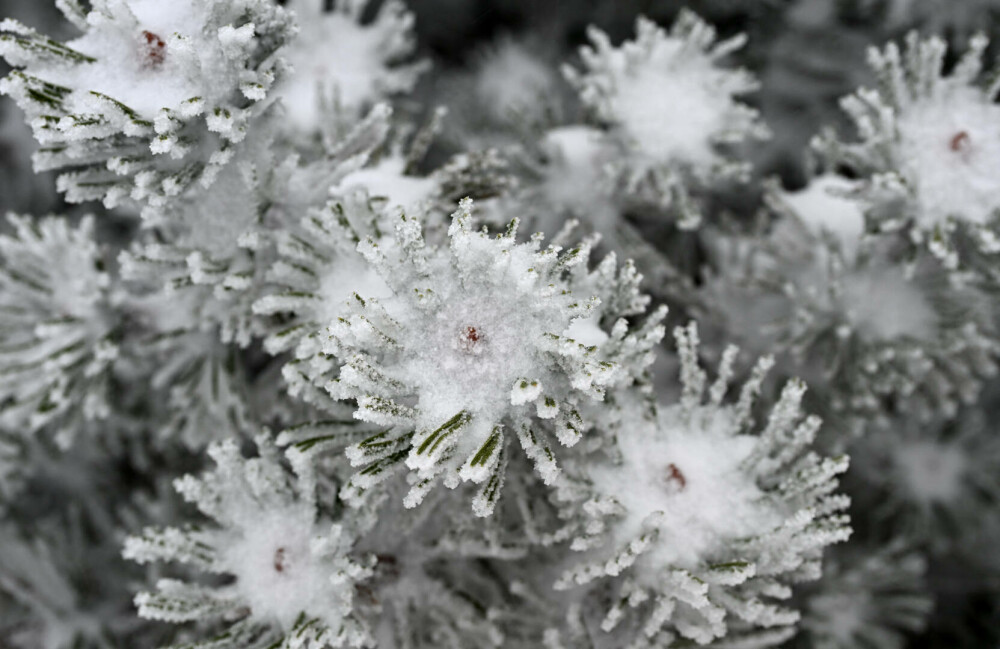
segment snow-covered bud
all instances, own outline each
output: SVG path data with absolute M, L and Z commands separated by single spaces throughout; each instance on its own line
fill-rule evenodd
M 426 62 L 400 63 L 413 55 L 415 48 L 413 29 L 414 17 L 400 0 L 381 2 L 372 21 L 362 23 L 362 16 L 371 4 L 370 0 L 335 0 L 331 11 L 324 10 L 324 0 L 290 0 L 285 7 L 294 12 L 299 31 L 285 53 L 293 69 L 275 89 L 284 104 L 293 130 L 305 135 L 332 130 L 342 122 L 350 124 L 375 104 L 395 94 L 409 92 L 427 66 Z
M 754 426 L 751 412 L 771 359 L 761 360 L 733 403 L 726 403 L 725 394 L 733 373 L 735 347 L 725 352 L 716 381 L 710 387 L 697 359 L 698 331 L 693 324 L 676 330 L 683 388 L 679 402 L 649 419 L 639 415 L 616 435 L 613 457 L 576 466 L 568 475 L 581 484 L 563 491 L 574 549 L 592 551 L 555 584 L 566 590 L 607 576 L 619 578 L 613 605 L 602 624 L 603 632 L 620 634 L 618 647 L 668 644 L 682 638 L 705 644 L 720 638 L 753 646 L 767 646 L 790 636 L 799 613 L 781 602 L 791 596 L 791 584 L 819 577 L 823 547 L 848 538 L 847 499 L 835 493 L 838 475 L 847 469 L 847 457 L 822 458 L 809 449 L 821 422 L 815 416 L 803 417 L 800 405 L 806 387 L 799 381 L 788 382 L 762 427 Z M 618 627 L 634 608 L 634 623 Z
M 627 194 L 642 193 L 657 204 L 678 208 L 684 225 L 695 226 L 698 216 L 689 204 L 687 184 L 691 181 L 706 185 L 721 179 L 743 179 L 748 173 L 747 164 L 731 157 L 732 146 L 769 135 L 755 110 L 735 99 L 757 89 L 758 83 L 747 70 L 722 68 L 719 61 L 742 46 L 745 39 L 741 36 L 718 42 L 715 30 L 690 11 L 683 11 L 669 32 L 644 17 L 637 20 L 636 38 L 615 49 L 607 35 L 593 27 L 589 33 L 592 44 L 581 49 L 582 72 L 567 66 L 564 73 L 578 91 L 582 101 L 599 123 L 607 125 L 625 153 L 622 176 Z
M 269 0 L 179 0 L 165 4 L 156 0 L 96 0 L 88 14 L 73 0 L 56 3 L 84 34 L 63 45 L 11 19 L 0 23 L 0 54 L 16 69 L 0 83 L 0 91 L 14 98 L 25 112 L 41 147 L 34 159 L 36 170 L 67 170 L 59 177 L 59 187 L 73 203 L 101 198 L 109 208 L 130 199 L 143 208 L 145 214 L 156 214 L 170 200 L 211 185 L 245 136 L 279 69 L 275 55 L 294 30 L 288 14 Z
M 566 447 L 577 443 L 589 427 L 582 414 L 582 403 L 603 399 L 606 388 L 631 384 L 653 360 L 650 351 L 662 335 L 662 310 L 655 312 L 643 327 L 631 332 L 619 318 L 641 312 L 647 302 L 638 296 L 638 277 L 630 264 L 618 273 L 612 258 L 590 272 L 588 243 L 565 251 L 553 246 L 542 250 L 540 237 L 518 244 L 516 219 L 497 238 L 472 228 L 472 200 L 465 199 L 453 217 L 447 246 L 428 245 L 418 221 L 399 215 L 391 239 L 365 238 L 357 247 L 391 293 L 385 300 L 354 293 L 330 325 L 321 352 L 337 358 L 340 374 L 323 377 L 322 384 L 335 399 L 357 399 L 356 418 L 386 427 L 384 432 L 347 449 L 352 464 L 364 467 L 344 489 L 345 498 L 366 490 L 406 463 L 416 481 L 406 501 L 414 507 L 439 480 L 453 487 L 466 480 L 482 486 L 472 504 L 480 516 L 490 515 L 498 498 L 511 436 L 517 437 L 547 483 L 553 481 L 556 471 L 550 448 L 552 436 Z
M 970 248 L 989 255 L 1000 251 L 995 222 L 1000 206 L 1000 181 L 994 171 L 1000 163 L 1000 107 L 995 103 L 1000 86 L 992 75 L 982 74 L 986 37 L 976 36 L 949 76 L 943 72 L 947 46 L 940 37 L 921 38 L 915 33 L 909 34 L 903 51 L 894 43 L 869 51 L 869 61 L 879 83 L 875 89 L 863 88 L 842 100 L 842 106 L 856 126 L 856 138 L 844 142 L 831 131 L 816 139 L 814 146 L 831 164 L 845 165 L 861 178 L 859 195 L 870 228 L 885 231 L 905 229 L 914 242 L 924 244 L 950 268 L 959 265 L 959 238 L 969 238 Z
M 243 649 L 249 646 L 282 646 L 289 647 L 362 646 L 370 642 L 366 628 L 352 615 L 356 584 L 371 576 L 371 561 L 356 561 L 351 555 L 357 531 L 331 520 L 317 509 L 314 480 L 309 471 L 290 472 L 282 465 L 280 455 L 264 436 L 257 439 L 260 458 L 246 459 L 232 440 L 211 446 L 208 452 L 218 467 L 200 478 L 187 476 L 175 482 L 179 493 L 217 523 L 209 527 L 150 529 L 125 541 L 124 557 L 142 563 L 165 560 L 181 562 L 208 573 L 232 576 L 232 584 L 214 587 L 171 579 L 160 579 L 155 592 L 140 593 L 136 598 L 140 616 L 175 623 L 220 618 L 230 625 L 226 633 L 211 640 L 219 649 Z

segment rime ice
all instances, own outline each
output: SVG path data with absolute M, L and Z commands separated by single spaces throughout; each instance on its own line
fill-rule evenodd
M 185 193 L 203 191 L 232 158 L 237 145 L 245 138 L 249 123 L 261 117 L 258 103 L 264 100 L 281 67 L 274 53 L 291 35 L 291 23 L 283 10 L 264 0 L 238 0 L 232 3 L 183 1 L 164 3 L 153 0 L 106 0 L 95 3 L 89 14 L 71 1 L 59 6 L 84 35 L 63 45 L 9 19 L 0 24 L 0 52 L 15 69 L 0 84 L 0 91 L 12 97 L 26 113 L 41 148 L 34 158 L 36 170 L 62 170 L 58 187 L 72 203 L 100 199 L 109 207 L 125 204 L 140 207 L 146 216 L 162 216 L 167 202 Z
M 897 119 L 900 136 L 899 152 L 902 174 L 915 188 L 916 200 L 920 208 L 918 222 L 922 228 L 930 229 L 951 217 L 981 225 L 990 223 L 1000 205 L 996 199 L 997 183 L 994 170 L 1000 166 L 1000 108 L 976 88 L 947 83 L 938 87 L 933 95 L 923 98 L 907 107 Z

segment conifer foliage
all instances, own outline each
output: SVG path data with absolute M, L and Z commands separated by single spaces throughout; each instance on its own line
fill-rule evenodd
M 615 0 L 512 1 L 408 0 L 10 0 L 10 16 L 0 16 L 0 183 L 6 218 L 0 225 L 0 649 L 378 649 L 959 648 L 999 647 L 1000 445 L 997 441 L 1000 265 L 1000 83 L 987 54 L 1000 28 L 997 0 L 940 1 L 694 0 L 681 5 Z

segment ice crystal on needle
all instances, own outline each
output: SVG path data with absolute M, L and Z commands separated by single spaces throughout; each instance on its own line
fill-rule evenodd
M 999 647 L 1000 438 L 991 433 L 1000 400 L 1000 81 L 984 58 L 1000 34 L 1000 0 L 295 0 L 0 0 L 0 207 L 15 214 L 0 224 L 0 647 L 14 649 L 348 649 L 592 649 L 944 647 Z M 662 346 L 668 304 L 673 326 L 678 345 Z M 733 342 L 759 363 L 742 363 Z

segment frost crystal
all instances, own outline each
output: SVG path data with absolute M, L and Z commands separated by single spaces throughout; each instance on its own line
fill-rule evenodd
M 869 61 L 880 82 L 876 89 L 861 89 L 841 103 L 856 125 L 857 141 L 842 142 L 831 132 L 818 139 L 814 145 L 833 163 L 845 164 L 864 180 L 859 193 L 868 220 L 882 230 L 907 228 L 914 241 L 923 242 L 950 267 L 958 264 L 957 244 L 952 238 L 960 226 L 982 252 L 991 253 L 1000 250 L 994 229 L 998 206 L 997 191 L 1000 186 L 994 171 L 1000 163 L 1000 107 L 995 102 L 1000 86 L 987 75 L 981 75 L 987 40 L 981 36 L 972 39 L 969 48 L 949 76 L 943 73 L 947 46 L 941 38 L 920 39 L 915 33 L 908 35 L 903 53 L 895 43 L 869 51 Z
M 255 107 L 266 98 L 278 70 L 275 52 L 290 37 L 292 26 L 284 11 L 267 0 L 208 1 L 179 0 L 165 4 L 156 0 L 96 0 L 88 13 L 76 0 L 65 0 L 57 4 L 83 35 L 63 45 L 9 18 L 0 24 L 0 53 L 15 69 L 0 85 L 0 91 L 14 98 L 26 113 L 41 148 L 34 158 L 36 170 L 69 169 L 59 177 L 59 187 L 73 203 L 102 198 L 109 208 L 131 199 L 151 215 L 191 188 L 209 186 L 231 158 L 259 112 Z
M 622 427 L 615 440 L 615 459 L 587 466 L 577 486 L 568 485 L 562 494 L 583 518 L 574 531 L 573 549 L 602 548 L 565 573 L 556 587 L 566 589 L 607 576 L 623 577 L 612 607 L 601 626 L 605 632 L 613 633 L 631 609 L 638 609 L 640 620 L 619 633 L 636 635 L 630 646 L 647 646 L 643 642 L 667 644 L 683 637 L 705 645 L 718 638 L 746 642 L 745 646 L 768 646 L 788 637 L 799 613 L 775 601 L 789 598 L 791 583 L 818 578 L 823 547 L 847 539 L 846 497 L 834 494 L 838 475 L 847 469 L 847 457 L 823 459 L 808 449 L 821 423 L 815 416 L 802 418 L 800 403 L 806 387 L 800 382 L 789 382 L 761 430 L 753 433 L 751 409 L 771 360 L 760 361 L 732 406 L 723 401 L 733 370 L 736 348 L 726 350 L 716 382 L 706 391 L 706 375 L 697 362 L 698 332 L 694 325 L 676 330 L 683 388 L 679 404 L 661 410 L 657 418 Z M 757 636 L 760 627 L 772 630 Z
M 0 0 L 0 211 L 18 215 L 0 223 L 0 649 L 691 649 L 1000 648 L 1000 439 L 991 426 L 1000 409 L 1000 79 L 983 59 L 1000 32 L 1000 0 L 691 0 L 704 20 L 675 2 L 600 0 Z M 677 345 L 662 346 L 667 304 L 675 327 Z
M 58 432 L 62 442 L 68 441 L 85 421 L 103 418 L 110 412 L 107 392 L 110 369 L 118 354 L 115 329 L 116 320 L 109 295 L 110 278 L 104 267 L 100 249 L 93 239 L 93 218 L 87 217 L 75 228 L 62 219 L 48 218 L 36 221 L 11 215 L 9 219 L 14 233 L 0 236 L 0 406 L 0 421 L 6 428 L 33 432 L 53 422 L 61 422 Z
M 143 563 L 162 560 L 178 561 L 210 573 L 232 575 L 233 583 L 215 588 L 171 579 L 160 579 L 156 592 L 139 594 L 135 599 L 141 616 L 176 623 L 220 617 L 230 625 L 226 631 L 212 640 L 213 646 L 236 649 L 279 646 L 288 649 L 333 646 L 363 646 L 369 641 L 366 629 L 351 615 L 356 584 L 371 575 L 370 565 L 352 560 L 353 531 L 331 520 L 316 507 L 314 478 L 309 470 L 300 467 L 294 479 L 282 465 L 280 456 L 264 436 L 256 440 L 262 456 L 246 460 L 232 441 L 213 445 L 208 451 L 218 468 L 199 479 L 189 476 L 176 481 L 176 490 L 218 524 L 214 527 L 150 529 L 125 541 L 124 557 Z
M 717 43 L 715 29 L 689 11 L 683 11 L 669 33 L 643 17 L 636 22 L 637 38 L 614 49 L 607 35 L 593 27 L 589 33 L 592 44 L 581 49 L 584 71 L 565 68 L 566 77 L 579 91 L 581 99 L 601 124 L 607 124 L 626 153 L 625 183 L 629 194 L 641 189 L 665 205 L 687 202 L 686 181 L 689 177 L 706 184 L 717 178 L 745 178 L 748 166 L 725 155 L 724 149 L 745 141 L 766 137 L 767 133 L 756 111 L 734 98 L 757 89 L 757 83 L 747 71 L 721 68 L 719 61 L 741 47 L 746 39 L 740 36 Z
M 358 399 L 357 418 L 388 428 L 347 450 L 353 464 L 366 467 L 353 478 L 346 491 L 362 491 L 385 478 L 393 466 L 403 462 L 414 472 L 415 483 L 406 501 L 414 507 L 442 477 L 449 487 L 468 480 L 481 485 L 473 507 L 482 516 L 492 513 L 505 475 L 508 430 L 515 434 L 547 483 L 554 479 L 555 469 L 547 438 L 552 434 L 565 446 L 573 446 L 589 428 L 581 411 L 583 402 L 602 399 L 607 387 L 632 383 L 652 359 L 647 352 L 663 333 L 657 324 L 664 314 L 657 311 L 644 327 L 630 334 L 623 316 L 640 313 L 644 306 L 631 265 L 617 273 L 611 257 L 592 272 L 588 271 L 589 247 L 585 244 L 564 252 L 555 246 L 540 251 L 540 237 L 528 243 L 516 243 L 517 219 L 496 239 L 472 228 L 472 202 L 466 199 L 453 217 L 448 247 L 428 247 L 418 222 L 401 215 L 391 241 L 380 242 L 369 235 L 358 248 L 393 293 L 384 301 L 356 294 L 332 324 L 322 350 L 338 359 L 341 371 L 325 387 L 337 399 Z

